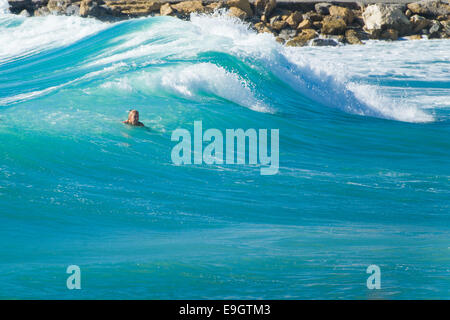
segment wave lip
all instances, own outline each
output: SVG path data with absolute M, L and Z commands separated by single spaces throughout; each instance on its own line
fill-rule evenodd
M 142 72 L 138 74 L 119 78 L 102 84 L 100 88 L 118 90 L 125 94 L 135 92 L 135 91 L 145 95 L 161 94 L 161 92 L 165 92 L 191 100 L 197 101 L 202 100 L 206 96 L 211 95 L 219 97 L 258 112 L 272 112 L 272 110 L 261 101 L 256 98 L 248 82 L 235 73 L 230 72 L 221 67 L 211 63 L 198 63 L 196 64 L 162 69 L 156 72 Z

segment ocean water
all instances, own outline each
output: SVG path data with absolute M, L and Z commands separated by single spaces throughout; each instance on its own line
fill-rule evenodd
M 67 16 L 25 17 L 9 15 L 4 4 L 0 18 L 0 298 L 7 299 L 106 299 L 411 299 L 450 298 L 449 215 L 450 211 L 450 40 L 370 42 L 363 46 L 285 48 L 270 35 L 254 33 L 244 24 L 223 15 L 193 16 L 190 22 L 168 17 L 141 18 L 113 24 Z M 261 176 L 259 165 L 174 165 L 171 160 L 171 132 L 179 127 L 193 131 L 193 121 L 202 120 L 204 129 L 280 129 L 280 166 L 278 175 Z M 368 290 L 366 267 L 374 264 L 381 268 L 381 290 Z M 81 270 L 81 290 L 67 290 L 67 266 L 78 265 Z M 139 110 L 148 130 L 122 125 L 132 107 Z

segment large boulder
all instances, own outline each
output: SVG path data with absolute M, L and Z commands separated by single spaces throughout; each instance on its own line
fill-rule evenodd
M 185 16 L 196 12 L 204 12 L 205 9 L 202 3 L 202 1 L 196 0 L 192 1 L 185 1 L 174 4 L 171 7 L 180 14 Z
M 277 19 L 271 19 L 271 21 L 270 25 L 272 29 L 276 31 L 280 31 L 281 30 L 287 26 L 287 22 L 284 20 L 282 20 L 280 16 L 277 16 Z
M 293 38 L 297 35 L 297 31 L 296 30 L 288 29 L 284 29 L 280 31 L 278 36 L 285 41 L 287 41 Z
M 348 29 L 345 33 L 345 41 L 350 44 L 362 44 L 361 38 L 358 33 L 358 32 L 352 29 Z
M 308 29 L 312 28 L 313 25 L 311 21 L 307 19 L 306 19 L 302 21 L 298 24 L 297 29 Z
M 415 2 L 407 5 L 408 8 L 412 13 L 424 16 L 429 18 L 436 16 L 444 16 L 450 14 L 450 5 L 448 1 L 434 0 L 425 0 L 423 1 Z
M 302 21 L 302 14 L 298 11 L 294 11 L 286 20 L 287 24 L 292 28 L 297 28 L 298 24 Z
M 240 9 L 246 13 L 248 17 L 253 15 L 253 12 L 250 6 L 250 4 L 248 0 L 228 0 L 227 3 L 227 4 L 231 9 L 231 7 L 235 7 Z
M 309 41 L 317 37 L 318 35 L 314 29 L 304 29 L 295 37 L 291 40 L 286 43 L 287 46 L 302 46 L 306 45 Z
M 162 16 L 166 16 L 171 15 L 175 12 L 174 11 L 169 3 L 164 3 L 166 4 L 161 5 L 160 10 L 160 15 Z
M 442 29 L 443 33 L 446 37 L 450 36 L 450 20 L 446 20 L 448 21 L 442 21 L 440 22 L 442 26 Z
M 33 2 L 30 0 L 9 0 L 9 10 L 11 13 L 18 14 L 24 10 L 32 11 L 34 10 L 33 6 Z
M 72 4 L 68 6 L 65 11 L 65 14 L 71 16 L 79 16 L 80 7 L 78 5 Z
M 423 17 L 416 14 L 411 17 L 410 20 L 413 25 L 413 33 L 416 33 L 428 27 L 431 23 L 431 21 Z
M 230 7 L 228 13 L 231 16 L 239 18 L 239 19 L 243 20 L 248 18 L 248 13 L 243 10 L 237 7 Z
M 431 27 L 430 25 L 428 37 L 429 39 L 433 39 L 440 38 L 440 34 L 439 32 L 441 29 L 441 24 L 438 22 L 440 21 L 432 20 L 431 23 Z
M 70 0 L 49 0 L 47 6 L 48 10 L 53 14 L 56 14 L 61 15 L 66 14 L 66 9 L 70 6 L 72 1 Z
M 378 4 L 374 4 L 368 6 L 362 14 L 366 30 L 370 32 L 379 31 L 383 31 L 389 29 L 394 29 L 398 31 L 400 35 L 407 34 L 411 29 L 411 23 L 402 11 L 400 6 L 396 5 Z
M 311 40 L 310 45 L 313 46 L 337 46 L 338 44 L 339 43 L 335 40 L 333 39 L 329 39 L 318 38 Z
M 339 35 L 344 33 L 347 26 L 345 21 L 342 18 L 333 16 L 327 16 L 323 19 L 322 24 L 321 33 L 329 35 Z
M 151 13 L 160 11 L 161 3 L 156 1 L 138 0 L 132 0 L 134 1 L 126 0 L 118 0 L 113 1 L 106 1 L 105 6 L 109 9 L 120 14 L 131 16 L 143 16 L 147 15 Z
M 276 0 L 255 0 L 254 5 L 256 13 L 257 14 L 261 16 L 262 15 L 264 15 L 268 17 L 272 13 L 276 6 Z
M 329 9 L 332 5 L 331 3 L 316 3 L 314 7 L 316 12 L 321 15 L 326 15 L 330 14 Z
M 329 14 L 332 16 L 344 19 L 344 20 L 347 24 L 351 24 L 352 23 L 354 18 L 354 14 L 352 10 L 347 8 L 333 5 L 329 7 Z
M 325 17 L 320 14 L 316 13 L 315 11 L 310 11 L 304 14 L 303 15 L 303 19 L 307 19 L 313 22 L 316 21 L 322 21 L 324 18 Z
M 388 29 L 384 31 L 380 36 L 381 39 L 386 40 L 393 41 L 398 39 L 399 34 L 397 30 L 395 29 Z
M 82 0 L 80 4 L 79 14 L 83 17 L 89 17 L 87 16 L 95 17 L 101 19 L 108 19 L 113 13 L 113 11 L 101 5 L 100 4 L 99 2 L 91 0 Z

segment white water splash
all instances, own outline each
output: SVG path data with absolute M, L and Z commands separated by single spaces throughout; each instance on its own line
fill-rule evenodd
M 143 95 L 157 95 L 161 92 L 167 92 L 195 101 L 202 100 L 204 95 L 213 95 L 232 102 L 258 112 L 272 112 L 272 110 L 261 101 L 256 98 L 247 81 L 241 78 L 238 74 L 229 72 L 223 68 L 211 63 L 200 63 L 198 64 L 166 68 L 156 72 L 142 72 L 136 75 L 123 77 L 113 81 L 109 81 L 101 85 L 101 88 L 106 89 L 119 90 L 121 94 L 125 94 L 137 92 Z
M 6 0 L 0 0 L 0 15 L 4 14 L 8 14 L 9 12 L 9 8 L 10 6 L 8 1 Z
M 17 16 L 13 16 L 16 25 L 12 26 L 2 24 L 2 19 L 11 19 L 11 17 L 4 17 L 0 16 L 0 63 L 23 56 L 34 54 L 57 47 L 62 47 L 95 33 L 109 25 L 93 19 L 88 19 L 72 16 L 56 16 L 50 15 L 43 17 L 34 17 L 28 18 Z

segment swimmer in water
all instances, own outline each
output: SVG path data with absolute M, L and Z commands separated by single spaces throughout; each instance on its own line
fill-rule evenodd
M 141 122 L 139 120 L 139 112 L 136 110 L 132 110 L 129 112 L 128 119 L 128 120 L 122 122 L 129 125 L 141 127 L 145 127 L 145 125 Z

